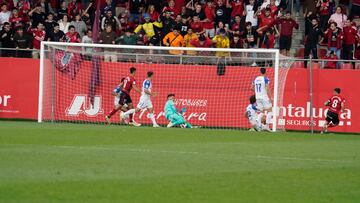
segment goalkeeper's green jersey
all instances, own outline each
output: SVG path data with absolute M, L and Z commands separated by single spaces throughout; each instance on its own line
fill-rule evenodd
M 166 119 L 168 119 L 170 115 L 177 114 L 177 109 L 175 107 L 173 100 L 168 100 L 165 105 L 164 110 Z

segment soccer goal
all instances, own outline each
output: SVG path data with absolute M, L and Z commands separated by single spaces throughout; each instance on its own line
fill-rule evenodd
M 270 80 L 268 93 L 271 97 L 272 107 L 272 129 L 275 131 L 283 128 L 280 109 L 283 102 L 284 86 L 288 70 L 291 63 L 287 61 L 281 61 L 279 51 L 275 49 L 249 49 L 185 48 L 142 46 L 109 45 L 97 44 L 78 44 L 55 42 L 41 42 L 41 52 L 39 90 L 38 122 L 105 123 L 105 117 L 114 107 L 114 97 L 112 93 L 115 87 L 120 84 L 121 79 L 129 75 L 129 67 L 136 67 L 135 79 L 140 89 L 148 71 L 153 71 L 152 91 L 159 93 L 156 97 L 151 98 L 155 117 L 158 123 L 163 125 L 168 123 L 164 116 L 164 105 L 169 93 L 175 94 L 174 104 L 180 109 L 185 107 L 184 118 L 194 125 L 198 126 L 216 128 L 245 129 L 251 127 L 245 115 L 246 108 L 249 104 L 249 97 L 254 94 L 253 81 L 260 73 L 260 67 L 266 68 L 266 76 Z M 134 114 L 135 121 L 144 125 L 150 124 L 146 109 Z M 131 94 L 134 107 L 139 103 L 140 94 L 133 90 Z M 111 122 L 116 124 L 121 122 L 119 112 L 111 118 Z

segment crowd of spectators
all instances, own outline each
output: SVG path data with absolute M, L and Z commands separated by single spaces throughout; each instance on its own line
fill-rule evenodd
M 95 38 L 97 43 L 112 44 L 163 46 L 171 46 L 233 48 L 279 48 L 282 54 L 289 55 L 293 36 L 293 29 L 300 29 L 296 16 L 305 15 L 305 29 L 304 42 L 306 59 L 310 54 L 317 59 L 317 48 L 319 44 L 326 46 L 337 58 L 354 59 L 358 43 L 360 30 L 356 22 L 360 14 L 360 0 L 352 0 L 350 11 L 348 6 L 338 6 L 339 0 L 310 0 L 304 0 L 303 9 L 304 13 L 300 13 L 300 0 L 167 0 L 106 0 L 101 3 L 101 14 L 99 19 L 95 17 L 96 3 L 91 0 L 69 0 L 65 1 L 53 0 L 0 0 L 0 39 L 2 48 L 17 48 L 10 50 L 1 50 L 1 56 L 32 57 L 39 58 L 40 41 L 51 41 L 92 43 Z M 106 61 L 117 61 L 116 54 L 108 53 Z M 169 54 L 182 54 L 178 51 L 173 51 Z M 98 25 L 98 29 L 93 29 L 93 25 Z M 31 49 L 35 51 L 15 51 Z M 85 51 L 91 52 L 93 50 L 89 48 Z M 291 13 L 292 7 L 296 9 Z M 94 20 L 100 22 L 94 24 Z M 186 54 L 194 54 L 193 51 Z

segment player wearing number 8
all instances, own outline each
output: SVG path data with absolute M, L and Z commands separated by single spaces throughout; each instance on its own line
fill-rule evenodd
M 342 113 L 344 112 L 344 108 L 345 100 L 340 94 L 341 93 L 341 89 L 339 88 L 335 88 L 334 90 L 334 94 L 330 99 L 326 101 L 324 105 L 327 106 L 329 106 L 328 111 L 326 117 L 326 121 L 321 132 L 321 134 L 325 133 L 329 127 L 334 127 L 338 125 L 339 123 L 339 115 L 340 111 Z

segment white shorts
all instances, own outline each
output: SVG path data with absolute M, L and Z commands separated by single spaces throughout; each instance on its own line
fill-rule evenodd
M 116 96 L 114 98 L 114 106 L 119 106 L 119 103 L 120 97 Z
M 272 108 L 272 104 L 270 100 L 271 99 L 258 99 L 256 100 L 257 106 L 259 110 L 270 109 Z
M 149 97 L 145 96 L 141 96 L 140 99 L 139 104 L 138 102 L 137 108 L 140 109 L 153 108 L 152 102 L 151 101 Z

